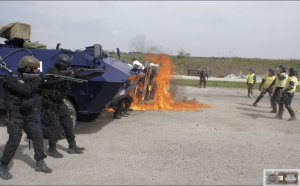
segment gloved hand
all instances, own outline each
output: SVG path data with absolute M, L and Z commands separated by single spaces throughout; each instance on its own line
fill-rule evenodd
M 98 76 L 99 76 L 103 74 L 102 72 L 96 71 L 97 72 L 93 72 Z
M 78 73 L 84 72 L 86 70 L 84 68 L 80 68 L 76 70 Z
M 54 80 L 54 74 L 45 74 L 46 81 L 47 80 Z
M 35 93 L 41 94 L 43 91 L 43 89 L 38 87 L 38 89 L 37 87 L 35 91 L 37 92 Z
M 45 81 L 46 79 L 46 75 L 42 73 L 40 75 L 41 81 Z

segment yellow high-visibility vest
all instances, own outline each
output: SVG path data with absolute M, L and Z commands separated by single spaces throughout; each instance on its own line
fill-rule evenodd
M 287 79 L 288 79 L 288 75 L 284 75 L 287 77 L 282 80 L 279 80 L 277 75 L 276 77 L 275 87 L 281 87 L 281 88 L 285 87 Z
M 298 78 L 296 76 L 292 76 L 288 78 L 286 82 L 285 89 L 289 87 L 291 81 L 294 82 L 294 86 L 293 89 L 292 89 L 286 92 L 294 93 L 296 90 L 296 89 L 298 82 Z
M 271 77 L 267 75 L 262 79 L 265 80 L 263 85 L 262 88 L 263 89 L 267 89 L 275 79 L 277 77 L 275 76 L 271 76 Z
M 253 84 L 254 82 L 254 78 L 255 74 L 253 72 L 252 74 L 248 74 L 247 79 L 247 83 L 249 84 Z

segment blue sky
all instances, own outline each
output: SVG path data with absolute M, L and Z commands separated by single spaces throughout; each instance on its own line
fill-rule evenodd
M 300 59 L 300 2 L 268 1 L 211 1 L 152 1 L 91 1 L 85 2 L 79 1 L 0 1 L 0 26 L 13 22 L 19 21 L 31 24 L 32 28 L 31 40 L 46 44 L 50 48 L 54 48 L 58 42 L 62 43 L 61 48 L 80 49 L 95 43 L 101 43 L 106 50 L 111 50 L 117 47 L 126 52 L 139 50 L 177 54 L 178 50 L 182 49 L 194 56 L 211 56 L 226 57 L 231 56 L 269 58 L 289 58 Z

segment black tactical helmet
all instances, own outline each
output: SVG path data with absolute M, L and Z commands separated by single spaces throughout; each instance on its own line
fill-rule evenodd
M 275 72 L 273 68 L 269 68 L 268 71 L 271 75 L 275 75 Z
M 297 70 L 294 68 L 289 68 L 289 69 L 288 73 L 289 71 L 289 76 L 296 76 L 297 74 Z
M 24 56 L 20 59 L 19 66 L 19 70 L 22 72 L 30 73 L 33 72 L 33 69 L 38 69 L 40 67 L 40 63 L 39 60 L 32 56 Z
M 71 66 L 71 62 L 72 60 L 68 55 L 62 54 L 58 56 L 55 66 L 60 69 L 64 70 Z
M 281 72 L 286 72 L 286 67 L 283 65 L 281 65 L 278 67 Z

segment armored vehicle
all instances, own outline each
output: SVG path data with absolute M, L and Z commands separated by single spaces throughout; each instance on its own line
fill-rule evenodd
M 127 64 L 120 60 L 110 57 L 109 52 L 103 50 L 101 44 L 95 44 L 92 46 L 87 47 L 83 50 L 79 50 L 73 51 L 65 49 L 61 49 L 58 43 L 56 49 L 46 49 L 45 45 L 33 43 L 23 38 L 8 36 L 4 34 L 1 35 L 1 27 L 0 30 L 0 37 L 3 37 L 7 39 L 4 44 L 0 44 L 0 55 L 3 59 L 1 65 L 2 67 L 6 66 L 13 71 L 16 71 L 18 67 L 18 63 L 21 57 L 25 55 L 31 55 L 40 60 L 41 67 L 39 71 L 43 72 L 47 71 L 49 68 L 54 66 L 56 59 L 60 54 L 66 54 L 72 58 L 72 69 L 81 68 L 93 70 L 102 70 L 104 74 L 93 78 L 86 83 L 73 83 L 69 92 L 68 99 L 64 101 L 72 112 L 72 116 L 75 122 L 76 120 L 76 116 L 95 116 L 100 113 L 115 99 L 117 99 L 118 93 L 126 81 L 134 76 L 134 79 L 142 74 L 131 73 L 131 69 Z M 2 68 L 0 71 L 0 109 L 4 109 L 3 100 L 3 89 L 2 87 L 3 81 L 8 72 Z M 23 47 L 27 41 L 26 48 Z M 9 27 L 11 30 L 13 27 Z

